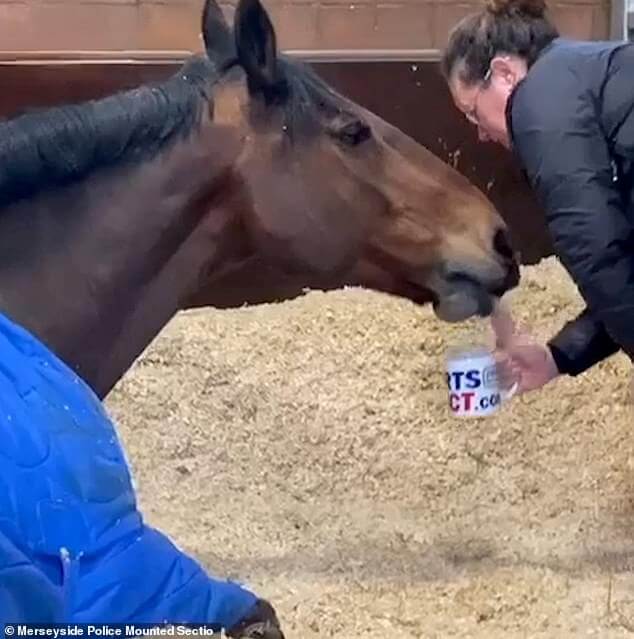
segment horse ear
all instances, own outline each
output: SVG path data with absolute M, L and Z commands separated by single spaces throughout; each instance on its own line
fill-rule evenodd
M 279 82 L 277 66 L 277 50 L 275 30 L 267 13 L 258 0 L 240 0 L 236 10 L 234 25 L 235 44 L 240 64 L 246 72 L 250 94 L 262 93 L 267 100 L 274 94 L 279 86 Z
M 206 52 L 209 59 L 220 67 L 235 58 L 236 54 L 233 38 L 230 29 L 222 12 L 216 0 L 206 0 L 202 16 L 202 32 L 203 40 Z

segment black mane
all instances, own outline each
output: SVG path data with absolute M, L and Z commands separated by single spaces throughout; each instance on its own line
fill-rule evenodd
M 153 157 L 178 136 L 186 136 L 199 122 L 202 104 L 211 99 L 211 93 L 220 76 L 216 66 L 204 56 L 196 56 L 185 63 L 178 73 L 162 83 L 144 86 L 99 99 L 77 104 L 34 110 L 0 122 L 0 208 L 17 200 L 79 180 L 96 171 L 118 164 L 136 162 Z M 280 78 L 279 93 L 272 99 L 283 109 L 285 133 L 291 141 L 300 136 L 319 135 L 329 121 L 338 116 L 350 113 L 345 99 L 333 90 L 307 65 L 281 55 L 277 61 Z
M 205 57 L 195 57 L 185 63 L 179 72 L 163 83 L 140 87 L 100 99 L 78 104 L 35 110 L 0 122 L 0 207 L 45 189 L 54 188 L 81 179 L 92 172 L 123 162 L 135 162 L 155 155 L 177 136 L 186 136 L 199 121 L 203 99 L 208 99 L 217 78 L 215 67 Z

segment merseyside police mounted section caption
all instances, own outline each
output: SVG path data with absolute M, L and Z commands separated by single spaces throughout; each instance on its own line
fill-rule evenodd
M 46 637 L 52 639 L 57 639 L 65 637 L 143 637 L 147 636 L 156 637 L 189 636 L 194 637 L 225 637 L 218 626 L 206 624 L 176 624 L 168 623 L 164 625 L 150 624 L 68 624 L 58 623 L 44 624 L 5 624 L 4 629 L 5 639 L 11 639 L 15 637 Z

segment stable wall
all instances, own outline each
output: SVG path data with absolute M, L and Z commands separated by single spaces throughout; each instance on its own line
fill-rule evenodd
M 0 51 L 54 50 L 114 51 L 131 50 L 200 50 L 199 27 L 202 0 L 29 0 L 22 2 L 0 0 Z M 463 16 L 481 6 L 480 2 L 440 0 L 345 0 L 263 0 L 277 28 L 280 48 L 305 50 L 412 49 L 438 49 L 444 45 L 448 30 Z M 605 0 L 575 0 L 552 3 L 552 16 L 564 34 L 584 38 L 607 38 L 610 31 L 610 3 Z M 232 1 L 222 5 L 225 12 L 230 16 L 236 3 Z

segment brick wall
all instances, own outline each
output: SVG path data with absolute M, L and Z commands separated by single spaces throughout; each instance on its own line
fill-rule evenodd
M 441 47 L 445 44 L 448 31 L 463 16 L 480 8 L 483 4 L 477 1 L 427 0 L 325 0 L 318 2 L 312 0 L 268 0 L 268 5 L 280 32 L 280 37 L 286 48 L 310 49 L 433 49 Z M 609 24 L 609 4 L 602 0 L 581 0 L 570 2 L 561 2 L 553 5 L 552 17 L 566 35 L 585 37 L 607 37 Z
M 141 50 L 200 49 L 199 24 L 202 0 L 0 0 L 0 50 Z M 481 5 L 473 0 L 264 0 L 277 28 L 280 46 L 285 49 L 425 49 L 442 47 L 451 26 L 464 15 Z M 567 35 L 589 38 L 604 38 L 608 36 L 610 13 L 608 0 L 573 0 L 554 3 L 551 13 L 560 29 Z M 222 7 L 231 16 L 233 0 Z

